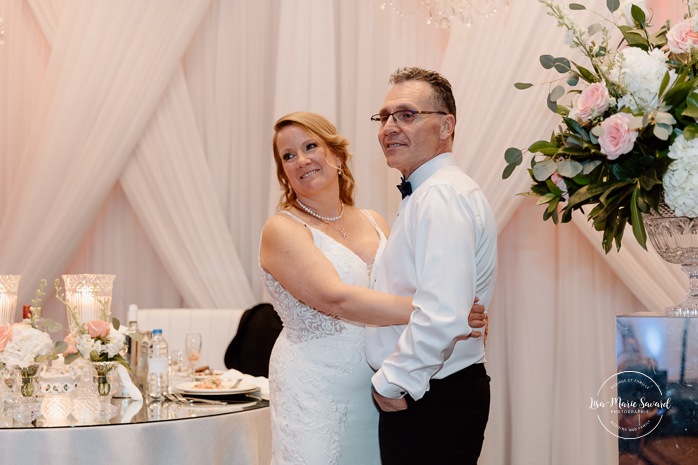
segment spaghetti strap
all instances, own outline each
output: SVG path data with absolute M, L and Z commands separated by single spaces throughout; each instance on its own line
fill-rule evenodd
M 383 231 L 382 231 L 368 211 L 364 209 L 359 210 L 367 217 L 369 221 L 373 226 L 379 235 L 379 237 L 383 237 L 384 235 Z
M 286 210 L 283 210 L 279 212 L 279 214 L 283 214 L 291 218 L 305 226 L 310 228 L 310 225 L 309 225 L 304 221 L 296 216 L 292 213 Z

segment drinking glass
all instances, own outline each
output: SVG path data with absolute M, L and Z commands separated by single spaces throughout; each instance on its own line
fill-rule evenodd
M 200 358 L 202 343 L 202 338 L 200 333 L 195 333 L 187 333 L 185 337 L 185 348 L 187 359 L 189 363 L 189 372 L 193 375 L 195 371 L 195 364 Z
M 183 351 L 178 349 L 170 350 L 169 359 L 170 377 L 180 376 L 184 371 L 188 370 L 188 368 Z

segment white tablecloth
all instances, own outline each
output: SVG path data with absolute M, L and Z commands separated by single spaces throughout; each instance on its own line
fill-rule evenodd
M 54 464 L 87 465 L 104 464 L 127 465 L 172 465 L 176 464 L 189 465 L 268 465 L 271 458 L 271 439 L 269 407 L 252 410 L 212 416 L 143 423 L 51 428 L 0 429 L 0 465 L 45 465 Z

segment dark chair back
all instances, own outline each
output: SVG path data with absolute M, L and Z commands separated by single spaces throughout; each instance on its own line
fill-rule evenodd
M 270 303 L 261 303 L 252 308 L 245 311 L 241 318 L 237 332 L 227 348 L 224 359 L 225 366 L 253 376 L 261 376 L 268 377 L 270 356 L 274 344 L 283 326 L 280 318 Z

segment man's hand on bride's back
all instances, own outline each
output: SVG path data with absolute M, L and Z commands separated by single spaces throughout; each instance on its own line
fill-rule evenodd
M 486 320 L 487 316 L 485 312 L 485 307 L 477 302 L 480 300 L 476 297 L 468 317 L 468 324 L 473 330 L 468 336 L 461 336 L 456 340 L 466 340 L 470 338 L 477 338 L 482 337 L 482 331 L 477 330 L 476 328 L 485 328 L 485 334 L 486 332 Z

